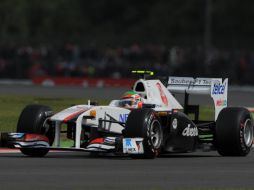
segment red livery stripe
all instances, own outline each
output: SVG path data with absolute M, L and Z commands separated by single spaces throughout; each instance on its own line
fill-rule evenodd
M 104 142 L 104 138 L 97 138 L 93 140 L 88 144 L 102 144 Z
M 64 122 L 66 122 L 76 116 L 86 111 L 87 111 L 87 109 L 83 109 L 81 110 L 76 112 L 68 116 L 64 119 Z

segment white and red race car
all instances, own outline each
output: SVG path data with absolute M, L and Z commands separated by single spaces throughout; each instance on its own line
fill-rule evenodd
M 88 105 L 76 105 L 54 114 L 48 106 L 40 105 L 29 105 L 25 107 L 20 116 L 17 126 L 17 133 L 1 133 L 0 145 L 3 147 L 18 148 L 26 155 L 33 156 L 43 156 L 47 154 L 49 150 L 67 150 L 103 153 L 113 153 L 127 155 L 137 158 L 153 158 L 161 154 L 170 153 L 182 153 L 194 151 L 198 147 L 203 144 L 211 144 L 222 156 L 244 156 L 248 154 L 251 148 L 253 139 L 253 122 L 250 113 L 247 109 L 239 107 L 227 107 L 227 101 L 228 79 L 223 80 L 219 78 L 204 78 L 176 77 L 168 77 L 166 86 L 159 79 L 140 79 L 136 81 L 133 87 L 133 93 L 139 96 L 139 106 L 132 104 L 137 107 L 127 107 L 122 104 L 128 99 L 115 100 L 111 101 L 109 105 L 105 106 L 92 105 L 88 101 Z M 199 94 L 210 95 L 213 101 L 215 110 L 214 120 L 209 121 L 199 121 L 199 105 L 189 105 L 188 99 L 190 94 Z M 73 146 L 69 147 L 61 147 L 61 133 L 66 133 L 67 138 L 73 140 Z M 184 106 L 179 103 L 173 95 L 175 93 L 185 93 Z M 145 71 L 136 71 L 133 73 L 150 74 L 152 72 Z M 194 114 L 194 120 L 188 117 L 189 113 Z

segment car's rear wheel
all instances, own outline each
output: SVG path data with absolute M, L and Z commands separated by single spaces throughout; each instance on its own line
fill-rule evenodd
M 19 118 L 17 126 L 17 132 L 25 133 L 40 134 L 47 136 L 49 140 L 50 145 L 52 145 L 54 140 L 54 129 L 49 124 L 47 121 L 48 115 L 45 113 L 49 113 L 52 112 L 51 108 L 42 105 L 38 105 L 34 104 L 36 105 L 29 105 L 24 108 Z M 39 148 L 20 148 L 21 152 L 26 155 L 31 156 L 40 157 L 44 156 L 48 153 L 49 149 Z
M 143 138 L 144 155 L 131 155 L 132 157 L 139 158 L 139 157 L 146 158 L 154 158 L 159 154 L 162 143 L 163 137 L 163 133 L 160 121 L 159 120 L 152 109 L 138 109 L 131 111 L 131 112 L 128 117 L 125 128 L 125 137 L 131 137 L 129 138 L 139 137 Z
M 225 108 L 221 111 L 219 115 L 216 123 L 215 144 L 219 153 L 223 156 L 246 156 L 249 152 L 252 146 L 254 133 L 253 128 L 253 122 L 249 111 L 244 108 L 235 107 L 231 108 Z

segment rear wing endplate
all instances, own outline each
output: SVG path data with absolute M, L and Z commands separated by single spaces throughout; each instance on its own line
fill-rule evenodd
M 227 101 L 228 87 L 228 78 L 224 79 L 220 78 L 202 78 L 182 77 L 169 77 L 168 80 L 167 89 L 172 93 L 184 93 L 188 95 L 191 94 L 206 95 L 210 95 L 213 100 L 215 109 L 215 120 L 217 120 L 217 118 L 220 112 L 223 108 L 227 107 L 228 99 Z

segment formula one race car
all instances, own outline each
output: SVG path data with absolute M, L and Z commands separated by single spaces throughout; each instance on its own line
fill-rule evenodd
M 131 91 L 125 93 L 121 99 L 111 101 L 109 105 L 105 106 L 92 105 L 91 103 L 84 105 L 77 105 L 66 109 L 55 114 L 49 107 L 42 105 L 29 105 L 25 107 L 20 116 L 17 126 L 17 133 L 1 133 L 0 143 L 2 147 L 19 148 L 24 155 L 35 156 L 43 156 L 47 154 L 49 150 L 64 150 L 81 151 L 97 153 L 112 153 L 126 155 L 137 158 L 154 158 L 160 154 L 171 153 L 181 153 L 192 152 L 202 145 L 211 145 L 223 156 L 246 156 L 249 152 L 252 146 L 253 138 L 253 122 L 250 113 L 247 109 L 240 107 L 227 107 L 228 79 L 212 78 L 167 77 L 166 85 L 158 79 L 145 79 L 145 77 L 136 81 Z M 200 109 L 198 105 L 190 105 L 188 100 L 190 94 L 199 94 L 210 95 L 213 101 L 215 110 L 214 120 L 209 121 L 199 121 L 199 114 Z M 61 134 L 65 132 L 67 138 L 73 140 L 73 146 L 69 147 L 61 147 Z M 183 108 L 173 95 L 175 93 L 184 93 L 185 96 Z M 144 71 L 133 71 L 137 73 L 152 75 L 152 72 Z M 188 117 L 189 113 L 194 114 L 193 120 Z

